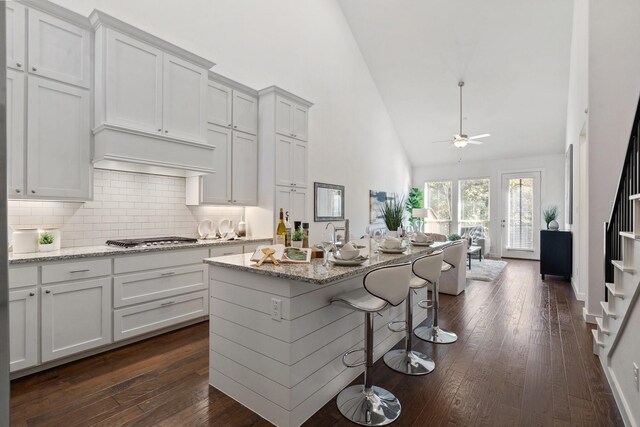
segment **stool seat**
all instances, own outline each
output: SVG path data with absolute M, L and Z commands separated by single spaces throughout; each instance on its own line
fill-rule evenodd
M 425 280 L 416 276 L 413 276 L 410 281 L 409 285 L 411 289 L 417 289 L 422 288 L 428 285 L 428 282 Z
M 441 268 L 441 272 L 445 272 L 450 270 L 454 267 L 452 265 L 444 261 L 443 260 Z
M 353 309 L 364 312 L 378 312 L 382 310 L 387 306 L 387 302 L 370 294 L 365 288 L 360 288 L 355 290 L 344 293 L 332 298 L 330 303 L 338 303 L 343 304 Z

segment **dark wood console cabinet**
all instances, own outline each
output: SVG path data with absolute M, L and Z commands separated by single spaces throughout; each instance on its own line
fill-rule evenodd
M 541 230 L 540 235 L 540 274 L 544 280 L 546 274 L 551 275 L 563 276 L 567 281 L 571 281 L 572 271 L 572 235 L 570 231 L 559 231 Z

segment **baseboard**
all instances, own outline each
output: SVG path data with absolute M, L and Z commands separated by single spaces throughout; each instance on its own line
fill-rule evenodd
M 584 319 L 586 323 L 595 324 L 596 324 L 596 319 L 602 316 L 588 313 L 586 307 L 583 307 L 583 319 Z
M 605 355 L 604 358 L 601 351 L 599 357 L 598 357 L 608 383 L 611 389 L 619 411 L 621 415 L 625 426 L 632 427 L 636 427 L 631 420 L 629 407 L 623 395 L 620 390 L 615 374 L 605 362 L 608 359 Z
M 584 293 L 579 292 L 577 288 L 577 284 L 573 277 L 571 278 L 571 282 L 574 293 L 575 296 L 578 301 L 583 301 L 583 303 L 586 299 L 586 294 Z

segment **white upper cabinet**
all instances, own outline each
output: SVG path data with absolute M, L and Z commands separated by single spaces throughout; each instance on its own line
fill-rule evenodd
M 257 126 L 258 122 L 257 118 L 258 112 L 258 99 L 255 97 L 238 91 L 234 91 L 233 96 L 233 129 L 253 135 L 257 135 Z
M 258 157 L 257 137 L 239 132 L 233 132 L 232 173 L 232 187 L 233 203 L 243 205 L 257 205 Z
M 276 96 L 276 132 L 283 135 L 305 141 L 308 141 L 308 107 L 300 105 L 286 98 L 280 96 Z
M 163 80 L 163 123 L 164 133 L 172 137 L 197 141 L 206 141 L 206 118 L 205 101 L 207 90 L 207 71 L 186 61 L 165 53 L 164 57 Z
M 28 10 L 28 69 L 30 73 L 86 88 L 90 88 L 91 80 L 91 52 L 92 36 L 89 31 L 67 22 L 33 9 Z
M 277 135 L 275 145 L 275 175 L 276 185 L 307 188 L 307 143 L 299 141 L 279 135 Z
M 292 149 L 291 174 L 293 186 L 307 188 L 307 176 L 308 162 L 307 143 L 296 141 L 293 144 Z
M 220 126 L 231 128 L 232 126 L 232 119 L 233 91 L 231 88 L 214 81 L 210 80 L 208 82 L 207 95 L 207 122 Z
M 25 25 L 26 21 L 26 8 L 22 5 L 14 1 L 5 1 L 6 9 L 6 41 L 7 67 L 23 70 L 25 69 L 26 33 L 26 29 Z
M 30 77 L 28 85 L 27 168 L 27 192 L 29 197 L 50 199 L 51 198 L 77 199 L 86 200 L 91 198 L 92 170 L 90 159 L 90 148 L 91 144 L 88 112 L 90 108 L 89 91 L 38 77 Z
M 24 173 L 25 151 L 25 137 L 24 133 L 25 117 L 25 113 L 24 108 L 25 104 L 25 74 L 14 70 L 7 70 L 7 76 L 6 99 L 7 107 L 6 112 L 7 134 L 7 155 L 8 159 L 7 164 L 7 189 L 9 197 L 21 197 L 24 193 Z
M 293 137 L 300 140 L 307 141 L 308 139 L 308 108 L 299 105 L 295 105 L 293 112 Z
M 282 208 L 284 212 L 289 212 L 290 222 L 297 221 L 306 222 L 307 220 L 306 210 L 307 200 L 307 195 L 306 190 L 280 186 L 276 186 L 275 203 L 276 210 Z
M 162 80 L 163 62 L 162 51 L 150 45 L 112 30 L 106 30 L 106 67 L 106 119 L 108 123 L 142 131 L 162 133 Z
M 214 167 L 216 172 L 196 179 L 202 179 L 202 189 L 201 202 L 211 204 L 223 204 L 232 203 L 232 129 L 215 126 L 210 126 L 207 131 L 208 142 L 215 146 L 214 159 Z

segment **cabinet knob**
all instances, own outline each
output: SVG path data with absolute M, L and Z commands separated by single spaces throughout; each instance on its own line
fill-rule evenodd
M 231 198 L 230 200 L 229 198 L 228 202 L 232 202 Z
M 19 189 L 14 190 L 17 192 L 15 193 L 19 193 L 22 191 Z
M 292 136 L 297 137 L 297 135 L 295 134 Z
M 232 125 L 233 124 L 228 124 L 228 128 L 229 126 L 231 129 Z
M 161 132 L 163 130 L 160 128 L 159 127 L 158 132 Z
M 50 294 L 51 292 L 52 291 L 48 289 L 46 290 L 45 291 L 46 294 Z
M 22 67 L 22 64 L 18 62 L 16 64 L 17 67 Z
M 30 296 L 32 297 L 35 296 L 35 292 L 30 292 L 29 295 Z
M 37 192 L 35 190 L 31 190 L 31 193 L 34 194 Z
M 237 129 L 237 125 L 232 127 L 235 129 Z
M 233 200 L 234 203 L 238 202 L 236 201 L 238 200 Z
M 32 67 L 32 71 L 35 71 L 33 72 L 37 71 L 37 68 L 36 67 Z
M 168 130 L 163 131 L 166 133 L 168 133 Z

